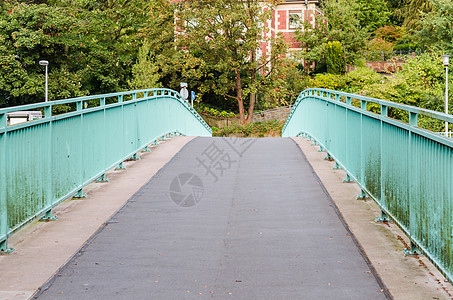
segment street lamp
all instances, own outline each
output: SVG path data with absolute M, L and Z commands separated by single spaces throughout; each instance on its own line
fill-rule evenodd
M 309 22 L 309 18 L 308 20 L 309 17 L 308 6 L 308 0 L 305 0 L 306 12 L 306 22 Z M 303 29 L 306 30 L 308 29 Z
M 48 102 L 48 68 L 49 62 L 45 60 L 41 60 L 40 62 L 39 60 L 39 65 L 44 66 L 45 66 L 45 102 Z
M 446 83 L 445 100 L 445 113 L 448 114 L 448 68 L 450 55 L 442 55 L 441 58 L 442 56 L 443 63 L 446 68 Z M 445 122 L 445 134 L 448 138 L 448 122 Z

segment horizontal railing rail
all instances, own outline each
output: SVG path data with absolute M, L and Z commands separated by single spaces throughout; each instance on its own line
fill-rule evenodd
M 453 116 L 447 114 L 368 97 L 325 89 L 307 89 L 300 94 L 282 130 L 282 137 L 303 135 L 312 139 L 327 153 L 328 157 L 335 160 L 337 168 L 343 168 L 347 175 L 346 181 L 355 181 L 362 189 L 362 196 L 369 195 L 382 208 L 383 218 L 388 216 L 405 231 L 411 241 L 411 251 L 420 250 L 436 264 L 449 280 L 453 282 L 453 140 L 449 137 L 418 127 L 419 115 L 453 124 Z M 388 116 L 390 107 L 407 113 L 408 123 L 393 119 Z M 380 114 L 369 111 L 369 103 L 378 104 Z
M 203 136 L 211 136 L 212 132 L 210 128 L 197 112 L 175 91 L 167 89 L 148 89 L 82 97 L 11 107 L 0 109 L 0 252 L 11 252 L 7 245 L 7 238 L 24 225 L 43 214 L 43 219 L 53 219 L 52 208 L 73 195 L 83 196 L 83 187 L 98 178 L 105 180 L 105 172 L 117 166 L 122 167 L 123 161 L 130 158 L 138 159 L 138 151 L 147 150 L 149 145 L 166 136 L 176 134 Z M 7 126 L 7 116 L 10 112 L 39 110 L 43 112 L 43 118 Z M 69 112 L 58 114 L 52 114 L 63 104 Z

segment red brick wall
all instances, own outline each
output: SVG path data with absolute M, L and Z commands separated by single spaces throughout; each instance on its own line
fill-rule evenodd
M 281 10 L 277 11 L 279 16 L 278 19 L 279 24 L 278 26 L 278 30 L 284 30 L 286 29 L 287 17 L 287 11 L 285 10 Z
M 295 40 L 294 33 L 292 32 L 283 32 L 282 34 L 285 38 L 286 42 L 290 45 L 290 48 L 299 48 L 301 47 L 301 43 Z
M 276 12 L 274 9 L 272 13 L 271 28 L 274 29 L 275 29 L 275 22 L 276 16 Z

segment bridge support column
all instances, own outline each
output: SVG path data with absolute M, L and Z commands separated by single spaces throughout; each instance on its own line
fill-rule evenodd
M 381 217 L 377 217 L 375 218 L 375 222 L 381 223 L 383 222 L 387 222 L 391 221 L 389 217 L 387 215 L 382 209 L 381 211 Z
M 83 192 L 83 188 L 81 188 L 81 189 L 77 191 L 77 193 L 72 197 L 78 199 L 84 198 L 87 198 L 87 194 L 84 194 Z
M 58 216 L 53 214 L 52 209 L 48 210 L 44 215 L 44 216 L 41 217 L 39 221 L 44 222 L 49 221 L 53 221 L 58 220 Z
M 122 162 L 114 169 L 117 170 L 125 170 L 126 168 L 123 164 L 123 162 Z
M 344 179 L 343 180 L 344 183 L 350 183 L 354 182 L 351 178 L 349 174 L 346 174 L 346 178 Z
M 97 182 L 109 182 L 109 179 L 107 178 L 105 173 L 101 175 L 96 181 Z
M 420 255 L 421 253 L 415 243 L 411 240 L 410 245 L 410 249 L 405 248 L 403 252 L 404 254 L 404 256 L 411 256 Z
M 145 146 L 145 148 L 141 151 L 144 152 L 151 152 L 151 149 L 149 149 L 149 145 Z
M 130 159 L 131 160 L 135 160 L 133 161 L 140 160 L 141 159 L 139 155 L 137 154 L 139 153 L 135 153 Z
M 13 252 L 14 250 L 14 248 L 13 247 L 9 248 L 7 246 L 7 239 L 1 242 L 0 243 L 0 254 L 9 254 Z
M 358 200 L 364 200 L 368 198 L 369 198 L 365 191 L 362 188 L 361 190 L 361 194 L 357 195 L 356 198 Z

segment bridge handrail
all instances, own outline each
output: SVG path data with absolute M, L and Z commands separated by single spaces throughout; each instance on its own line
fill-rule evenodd
M 359 95 L 325 89 L 312 88 L 301 92 L 282 130 L 282 136 L 306 136 L 327 153 L 327 159 L 335 160 L 335 168 L 342 169 L 346 172 L 345 182 L 356 182 L 362 190 L 360 197 L 370 196 L 382 210 L 382 219 L 391 218 L 407 235 L 411 241 L 411 248 L 405 253 L 410 253 L 416 249 L 421 251 L 436 265 L 449 280 L 453 282 L 453 199 L 453 139 L 435 132 L 418 127 L 418 116 L 421 115 L 453 124 L 453 116 L 443 113 Z M 409 115 L 409 122 L 405 123 L 388 117 L 388 107 L 406 111 Z M 367 110 L 367 103 L 375 103 L 381 106 L 380 114 Z M 360 100 L 360 107 L 353 106 L 352 99 Z
M 212 136 L 212 130 L 190 104 L 182 98 L 178 92 L 163 88 L 146 89 L 80 97 L 4 108 L 0 109 L 0 252 L 8 252 L 7 240 L 10 235 L 32 220 L 44 214 L 44 218 L 52 218 L 52 208 L 74 194 L 83 195 L 82 190 L 85 186 L 98 178 L 104 178 L 106 172 L 115 167 L 122 167 L 123 161 L 132 158 L 138 158 L 138 151 L 148 151 L 148 145 L 173 134 Z M 44 111 L 43 118 L 11 125 L 7 125 L 8 113 L 18 111 L 28 111 L 40 109 Z M 63 104 L 71 104 L 69 112 L 52 115 L 52 107 Z M 94 106 L 84 108 L 84 101 L 95 100 Z
M 390 107 L 400 109 L 414 114 L 427 116 L 428 117 L 437 119 L 446 122 L 453 123 L 453 115 L 448 114 L 408 105 L 375 98 L 349 93 L 327 89 L 319 88 L 308 88 L 300 93 L 294 104 L 286 122 L 285 123 L 282 132 L 286 130 L 285 129 L 300 102 L 306 95 L 323 97 L 324 99 L 323 93 L 329 94 L 329 97 L 335 96 L 334 101 L 340 101 L 340 97 L 346 97 L 346 99 L 355 99 L 372 103 L 378 104 L 382 107 Z
M 179 100 L 190 111 L 195 115 L 205 127 L 209 131 L 212 133 L 212 129 L 209 126 L 193 107 L 189 103 L 186 99 L 185 101 L 178 92 L 167 88 L 153 88 L 151 89 L 144 89 L 111 93 L 96 95 L 91 95 L 52 101 L 29 104 L 25 105 L 0 108 L 0 133 L 6 126 L 6 114 L 12 112 L 19 111 L 23 111 L 43 108 L 48 110 L 48 115 L 43 117 L 46 118 L 52 116 L 52 107 L 58 105 L 64 104 L 79 103 L 84 101 L 105 99 L 107 98 L 118 97 L 117 103 L 113 103 L 96 106 L 87 109 L 93 111 L 104 109 L 104 107 L 113 106 L 123 101 L 122 97 L 130 95 L 132 99 L 127 101 L 143 101 L 151 98 L 152 97 L 173 97 Z M 22 123 L 13 126 L 20 128 L 28 126 L 27 123 Z M 136 98 L 136 95 L 142 93 L 145 95 L 140 98 Z M 62 114 L 58 117 L 69 116 L 66 114 Z M 76 113 L 77 115 L 77 112 L 70 112 L 67 114 Z M 148 93 L 152 92 L 152 94 Z

